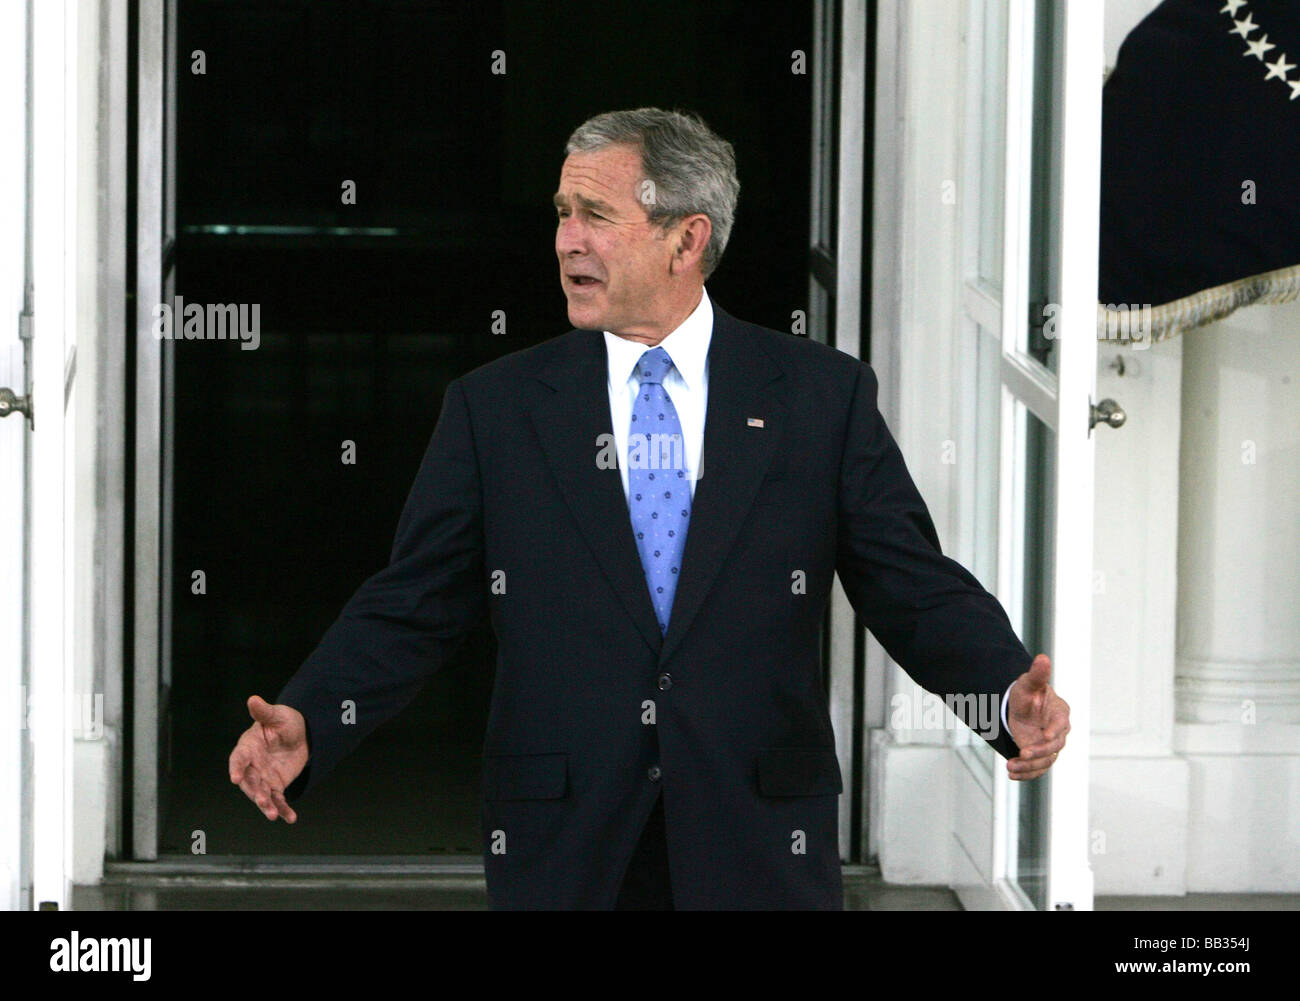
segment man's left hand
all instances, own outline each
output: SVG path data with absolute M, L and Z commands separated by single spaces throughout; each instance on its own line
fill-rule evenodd
M 1011 688 L 1007 708 L 1007 719 L 1010 735 L 1020 749 L 1020 756 L 1008 760 L 1007 767 L 1011 779 L 1019 781 L 1032 780 L 1044 774 L 1055 762 L 1070 729 L 1068 704 L 1056 694 L 1049 683 L 1052 663 L 1046 654 L 1038 654 L 1027 672 L 1017 679 Z

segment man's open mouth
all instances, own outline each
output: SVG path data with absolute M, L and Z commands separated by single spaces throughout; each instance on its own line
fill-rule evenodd
M 590 287 L 601 283 L 593 277 L 583 275 L 568 275 L 570 283 L 582 287 Z

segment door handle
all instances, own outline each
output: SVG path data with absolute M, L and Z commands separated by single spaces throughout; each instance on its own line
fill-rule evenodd
M 6 417 L 15 412 L 24 413 L 30 420 L 32 416 L 31 396 L 18 396 L 10 389 L 6 387 L 0 387 L 0 417 Z
M 1090 403 L 1089 428 L 1090 432 L 1098 423 L 1103 423 L 1112 428 L 1118 429 L 1125 424 L 1127 417 L 1126 412 L 1113 399 L 1107 398 L 1095 404 Z

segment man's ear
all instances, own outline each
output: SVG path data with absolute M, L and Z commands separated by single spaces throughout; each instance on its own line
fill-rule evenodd
M 687 217 L 679 223 L 675 236 L 675 247 L 670 269 L 673 274 L 683 274 L 695 268 L 702 268 L 703 255 L 711 237 L 711 222 L 706 214 L 698 213 Z

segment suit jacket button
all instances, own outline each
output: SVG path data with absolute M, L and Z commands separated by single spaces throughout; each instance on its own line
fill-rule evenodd
M 672 686 L 672 679 L 669 673 L 662 673 L 657 680 L 658 688 L 663 691 L 669 690 Z
M 651 782 L 659 781 L 662 775 L 662 770 L 657 764 L 649 767 L 647 774 Z

